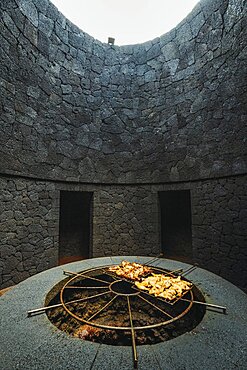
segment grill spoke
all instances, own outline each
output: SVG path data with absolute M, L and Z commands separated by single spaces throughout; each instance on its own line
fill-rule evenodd
M 182 270 L 181 274 L 179 275 L 181 276 L 185 276 L 185 275 L 190 273 L 196 269 L 197 267 L 197 265 L 194 265 L 190 267 L 185 270 Z
M 96 281 L 102 282 L 108 284 L 109 284 L 109 282 L 104 280 L 92 277 L 89 275 L 82 273 L 77 273 L 68 271 L 64 271 L 64 274 L 74 275 L 79 277 L 83 277 Z
M 182 268 L 178 269 L 177 269 L 170 272 L 165 272 L 164 275 L 172 275 L 173 277 L 173 274 L 180 272 L 184 271 L 183 270 Z
M 198 301 L 194 300 L 193 303 L 196 304 L 204 305 L 205 306 L 211 308 L 221 309 L 222 310 L 225 315 L 226 313 L 226 308 L 225 306 L 221 306 L 213 304 L 212 304 L 205 302 Z M 190 300 L 182 298 L 181 297 L 181 301 L 190 302 Z
M 166 303 L 171 304 L 171 303 L 164 300 L 163 298 L 155 297 L 155 299 L 163 303 L 165 302 Z M 141 293 L 147 295 L 148 297 L 152 297 L 150 294 L 144 291 L 141 291 Z
M 86 320 L 89 321 L 91 320 L 95 317 L 105 309 L 111 305 L 112 303 L 118 296 L 117 295 L 115 296 L 100 309 L 89 318 Z
M 169 314 L 165 311 L 160 308 L 151 302 L 140 295 L 137 297 L 139 297 L 146 302 L 161 312 L 172 319 L 174 318 L 173 316 Z
M 117 280 L 120 279 L 116 277 L 112 274 L 104 269 L 102 269 L 103 272 L 108 276 L 110 276 L 113 280 Z
M 106 289 L 109 287 L 107 286 L 103 286 L 105 287 L 100 286 L 96 287 L 98 286 L 94 287 L 86 286 L 85 287 L 79 286 L 66 286 L 65 289 Z
M 27 312 L 28 316 L 30 316 L 33 314 L 37 314 L 42 313 L 49 309 L 57 308 L 65 305 L 82 302 L 105 294 L 112 293 L 109 291 L 106 292 L 100 293 L 96 295 L 91 296 L 78 299 L 67 302 L 65 302 L 58 304 L 42 307 L 37 309 L 31 310 Z
M 105 291 L 107 292 L 100 293 L 87 297 L 81 298 L 77 300 L 66 302 L 63 303 L 66 305 L 71 304 L 73 303 L 86 301 L 100 296 L 111 293 L 111 291 Z
M 134 367 L 137 368 L 137 361 L 138 363 L 137 356 L 137 352 L 135 338 L 135 331 L 133 325 L 132 315 L 130 302 L 130 298 L 131 297 L 127 296 L 127 300 L 129 315 L 130 322 L 131 328 L 132 345 L 133 351 L 134 363 Z

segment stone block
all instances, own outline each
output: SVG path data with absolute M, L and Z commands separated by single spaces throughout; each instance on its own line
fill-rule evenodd
M 37 9 L 32 0 L 20 0 L 19 3 L 19 7 L 21 11 L 28 19 L 33 25 L 33 26 L 37 27 L 38 25 L 38 13 Z

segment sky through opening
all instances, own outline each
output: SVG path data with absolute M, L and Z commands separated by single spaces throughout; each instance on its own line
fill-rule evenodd
M 72 22 L 78 26 L 83 31 L 103 42 L 107 42 L 109 37 L 115 38 L 115 45 L 124 45 L 141 43 L 158 37 L 175 27 L 178 23 L 184 19 L 200 0 L 102 0 L 51 0 L 56 7 Z

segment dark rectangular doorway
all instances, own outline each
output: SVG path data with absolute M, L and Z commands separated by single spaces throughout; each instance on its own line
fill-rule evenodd
M 161 242 L 161 247 L 164 257 L 180 260 L 186 262 L 192 262 L 193 253 L 192 252 L 192 237 L 191 214 L 191 203 L 190 190 L 183 190 L 179 191 L 165 191 L 159 192 L 160 214 Z
M 92 238 L 92 206 L 93 192 L 60 191 L 60 211 L 59 234 L 59 264 L 62 264 L 88 258 L 90 257 Z

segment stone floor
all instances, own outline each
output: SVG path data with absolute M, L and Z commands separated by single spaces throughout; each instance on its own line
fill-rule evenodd
M 4 294 L 13 287 L 10 287 L 0 290 L 0 297 Z

